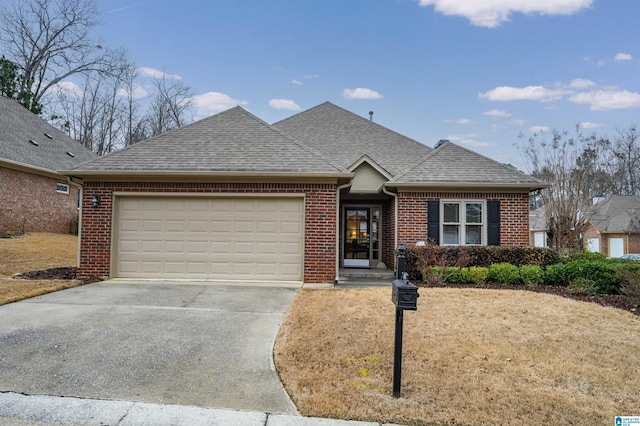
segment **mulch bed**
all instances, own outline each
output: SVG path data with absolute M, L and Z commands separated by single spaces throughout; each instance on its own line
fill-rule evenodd
M 454 284 L 446 283 L 443 285 L 431 285 L 425 282 L 419 281 L 411 281 L 419 287 L 467 288 L 489 289 L 510 290 L 521 290 L 551 294 L 580 301 L 596 303 L 602 306 L 608 306 L 628 311 L 636 315 L 640 315 L 640 306 L 627 296 L 623 295 L 614 295 L 592 294 L 582 293 L 566 287 L 542 285 L 538 286 L 516 285 L 496 284 L 492 283 L 478 284 Z
M 13 278 L 19 279 L 36 280 L 78 280 L 86 284 L 102 281 L 102 279 L 96 276 L 82 277 L 76 277 L 77 268 L 73 267 L 62 267 L 60 268 L 53 268 L 26 272 L 14 275 Z

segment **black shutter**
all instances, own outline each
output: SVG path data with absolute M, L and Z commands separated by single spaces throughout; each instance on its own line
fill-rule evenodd
M 427 201 L 427 210 L 428 208 L 427 216 L 428 226 L 427 230 L 428 232 L 427 236 L 429 240 L 439 246 L 440 241 L 439 234 L 440 227 L 439 216 L 439 212 L 440 200 Z
M 488 239 L 487 243 L 491 246 L 500 246 L 500 200 L 488 200 L 487 204 L 488 212 Z

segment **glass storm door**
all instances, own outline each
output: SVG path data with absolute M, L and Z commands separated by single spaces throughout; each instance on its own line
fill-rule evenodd
M 352 266 L 369 267 L 370 263 L 370 246 L 369 242 L 370 238 L 370 220 L 369 216 L 370 208 L 345 208 L 345 219 L 344 266 Z

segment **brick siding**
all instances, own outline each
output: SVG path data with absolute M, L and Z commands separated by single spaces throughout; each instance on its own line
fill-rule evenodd
M 212 183 L 208 182 L 196 183 L 148 182 L 85 182 L 83 199 L 82 236 L 80 248 L 80 259 L 79 276 L 109 276 L 111 259 L 112 213 L 113 192 L 135 192 L 208 193 L 214 194 L 225 193 L 286 194 L 293 193 L 305 194 L 305 239 L 303 281 L 307 283 L 326 283 L 335 281 L 335 250 L 336 238 L 335 234 L 336 184 L 255 183 Z M 92 208 L 91 201 L 94 195 L 100 196 L 101 202 L 99 208 Z
M 412 245 L 419 241 L 427 241 L 427 216 L 428 210 L 426 201 L 444 199 L 462 199 L 499 200 L 501 224 L 500 231 L 500 245 L 507 246 L 525 246 L 529 244 L 529 193 L 459 192 L 417 192 L 401 191 L 397 194 L 399 198 L 398 215 L 398 244 Z
M 622 238 L 624 242 L 623 246 L 625 254 L 630 253 L 640 253 L 640 234 L 636 233 L 601 233 L 590 223 L 588 223 L 583 233 L 583 240 L 584 248 L 588 250 L 588 238 L 599 238 L 599 252 L 607 257 L 610 256 L 609 247 L 609 238 Z
M 67 184 L 66 178 L 62 177 L 58 179 L 8 168 L 0 167 L 0 231 L 20 232 L 37 232 L 70 233 L 72 223 L 78 216 L 77 202 L 79 189 L 73 185 L 69 185 L 69 194 L 57 193 L 56 188 L 58 183 Z

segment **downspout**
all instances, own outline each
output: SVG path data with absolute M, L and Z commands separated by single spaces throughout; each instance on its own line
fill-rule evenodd
M 394 209 L 395 213 L 394 228 L 394 250 L 396 250 L 398 246 L 398 194 L 387 190 L 386 186 L 384 184 L 382 187 L 383 194 L 384 193 L 391 196 L 394 198 Z M 395 259 L 394 255 L 394 270 L 396 270 Z
M 83 187 L 81 184 L 74 182 L 72 177 L 67 177 L 67 182 L 72 185 L 78 188 L 78 197 L 79 197 L 78 201 L 79 205 L 78 210 L 78 235 L 77 266 L 78 268 L 80 265 L 80 254 L 81 240 L 82 218 L 82 211 L 83 191 Z
M 335 268 L 335 278 L 334 285 L 338 284 L 339 278 L 339 259 L 341 238 L 340 235 L 340 194 L 341 190 L 349 187 L 352 185 L 352 181 L 342 185 L 337 186 L 336 207 L 336 245 Z

